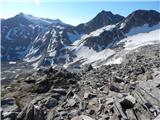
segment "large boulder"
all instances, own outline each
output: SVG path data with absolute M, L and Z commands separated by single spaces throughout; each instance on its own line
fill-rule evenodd
M 129 95 L 125 97 L 120 103 L 123 109 L 129 109 L 133 108 L 136 102 L 136 100 L 133 96 Z
M 17 120 L 45 120 L 43 111 L 41 107 L 34 105 L 31 103 L 28 105 L 26 105 L 18 115 L 17 118 Z
M 49 109 L 54 107 L 58 105 L 58 100 L 54 98 L 50 97 L 48 97 L 45 103 L 47 108 L 49 108 Z

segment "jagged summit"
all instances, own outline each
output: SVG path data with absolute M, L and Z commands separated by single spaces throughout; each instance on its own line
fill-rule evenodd
M 23 16 L 25 15 L 23 14 L 25 13 L 21 12 L 18 14 L 16 15 Z
M 56 24 L 65 25 L 65 23 L 64 23 L 59 19 L 54 19 L 46 18 L 36 17 L 30 14 L 25 14 L 27 13 L 20 12 L 20 13 L 16 15 L 13 17 L 12 18 L 18 19 L 22 19 L 29 20 L 27 21 L 32 23 L 32 24 L 47 25 L 52 24 Z
M 89 33 L 96 29 L 100 28 L 104 26 L 114 24 L 119 22 L 124 19 L 124 17 L 120 15 L 116 14 L 115 16 L 112 12 L 103 10 L 97 14 L 93 19 L 86 23 L 78 25 L 77 27 L 76 25 L 76 30 L 80 33 L 85 31 L 85 32 Z
M 96 17 L 94 17 L 90 22 L 89 20 L 88 24 L 99 24 L 101 26 L 107 25 L 114 24 L 118 22 L 119 22 L 124 19 L 124 17 L 120 15 L 115 15 L 110 11 L 106 11 L 102 10 L 101 12 L 96 15 Z
M 103 14 L 101 15 L 105 14 L 109 15 L 113 15 L 114 14 L 110 11 L 107 11 L 103 10 L 96 15 L 98 15 Z

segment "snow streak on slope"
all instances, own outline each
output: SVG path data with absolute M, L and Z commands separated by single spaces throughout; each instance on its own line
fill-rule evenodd
M 34 55 L 32 58 L 26 58 L 25 61 L 30 62 L 34 62 L 38 60 L 43 56 L 41 55 L 35 57 Z
M 108 25 L 106 26 L 101 28 L 96 30 L 96 31 L 91 32 L 88 36 L 85 37 L 92 36 L 98 36 L 105 31 L 110 31 L 116 26 L 114 25 Z
M 12 31 L 12 29 L 10 29 L 7 34 L 6 37 L 7 40 L 13 40 L 10 36 L 10 35 Z
M 82 42 L 83 44 L 83 42 L 85 39 L 93 36 L 93 37 L 98 36 L 105 31 L 110 31 L 117 25 L 108 25 L 106 26 L 101 28 L 94 31 L 89 34 L 87 34 L 83 35 L 80 39 L 75 41 L 73 44 L 74 45 L 80 45 Z

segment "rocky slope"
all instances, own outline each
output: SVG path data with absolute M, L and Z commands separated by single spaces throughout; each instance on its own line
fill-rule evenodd
M 85 67 L 78 73 L 73 73 L 63 69 L 59 68 L 39 69 L 38 71 L 31 74 L 28 77 L 20 76 L 10 85 L 3 87 L 2 90 L 3 97 L 1 101 L 2 105 L 2 119 L 6 119 L 11 118 L 12 120 L 16 119 L 21 120 L 32 120 L 36 119 L 43 120 L 104 120 L 158 120 L 160 113 L 160 91 L 159 87 L 160 83 L 160 49 L 159 44 L 155 45 L 147 45 L 134 50 L 126 55 L 126 59 L 120 64 L 111 65 L 105 66 L 95 69 L 93 69 L 91 65 Z

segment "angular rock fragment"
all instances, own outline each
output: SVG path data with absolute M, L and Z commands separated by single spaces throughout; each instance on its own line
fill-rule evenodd
M 71 98 L 73 99 L 68 99 L 67 102 L 67 106 L 74 107 L 76 104 L 77 103 L 75 99 Z
M 57 89 L 53 89 L 49 91 L 51 92 L 54 93 L 57 93 L 61 95 L 66 95 L 67 93 L 65 89 L 59 89 L 61 88 Z
M 135 103 L 136 103 L 136 100 L 133 96 L 129 95 L 130 96 L 126 96 L 124 99 L 124 101 L 123 99 L 120 103 L 123 109 L 129 109 L 133 108 Z
M 85 92 L 84 95 L 84 99 L 90 99 L 96 97 L 96 95 L 92 93 L 88 92 Z

